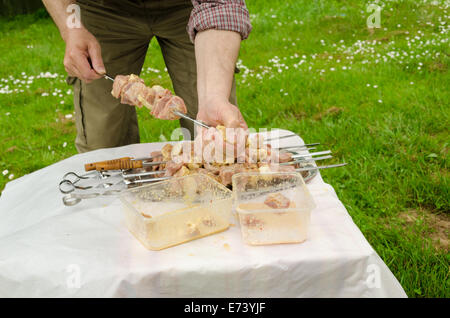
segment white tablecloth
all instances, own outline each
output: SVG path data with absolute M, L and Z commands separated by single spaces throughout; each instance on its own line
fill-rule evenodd
M 224 232 L 161 251 L 148 251 L 127 231 L 118 198 L 99 198 L 86 200 L 72 207 L 64 206 L 57 185 L 67 171 L 83 172 L 84 163 L 131 155 L 141 157 L 161 148 L 161 143 L 131 145 L 112 149 L 103 149 L 83 154 L 79 154 L 8 183 L 0 198 L 0 297 L 290 297 L 407 297 L 400 284 L 363 236 L 336 195 L 333 188 L 318 176 L 307 185 L 318 207 L 312 212 L 309 238 L 305 243 L 267 246 L 250 246 L 243 243 L 238 224 Z M 281 145 L 304 143 L 300 138 L 281 139 Z

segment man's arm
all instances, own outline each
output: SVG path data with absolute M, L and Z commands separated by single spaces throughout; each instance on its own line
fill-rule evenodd
M 221 125 L 228 127 L 235 127 L 248 128 L 238 108 L 229 102 L 236 61 L 239 51 L 241 38 L 238 33 L 231 31 L 216 30 L 210 29 L 198 33 L 195 39 L 195 47 L 197 66 L 197 86 L 199 105 L 199 109 L 198 118 L 206 123 L 214 126 Z
M 67 26 L 67 19 L 69 15 L 66 11 L 69 5 L 76 2 L 73 0 L 42 0 L 45 6 L 59 29 L 61 36 L 66 43 L 66 48 L 64 60 L 64 65 L 68 75 L 77 77 L 86 82 L 90 82 L 103 76 L 99 75 L 106 73 L 101 54 L 101 49 L 99 43 L 89 31 L 81 25 L 80 29 Z
M 197 86 L 199 102 L 199 111 L 197 118 L 211 125 L 224 125 L 228 127 L 237 127 L 248 128 L 238 108 L 229 102 L 236 61 L 239 53 L 241 39 L 247 38 L 251 28 L 248 12 L 244 0 L 193 0 L 194 7 L 188 27 L 189 34 L 195 45 L 197 68 Z

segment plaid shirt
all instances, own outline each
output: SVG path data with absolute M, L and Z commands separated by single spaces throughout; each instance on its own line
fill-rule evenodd
M 249 14 L 245 4 L 245 0 L 192 0 L 194 8 L 191 13 L 190 19 L 187 28 L 191 40 L 193 43 L 197 32 L 209 29 L 226 30 L 238 32 L 243 40 L 247 38 L 252 28 L 250 21 Z

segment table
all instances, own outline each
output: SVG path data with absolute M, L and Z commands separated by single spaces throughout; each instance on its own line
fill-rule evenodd
M 364 237 L 331 187 L 319 175 L 307 185 L 317 206 L 312 212 L 309 239 L 303 243 L 265 246 L 249 246 L 242 242 L 239 225 L 232 226 L 224 232 L 160 251 L 148 251 L 129 233 L 125 225 L 119 198 L 91 198 L 71 207 L 64 206 L 57 185 L 67 171 L 82 172 L 84 163 L 132 155 L 137 157 L 148 156 L 151 151 L 160 149 L 163 143 L 150 143 L 98 150 L 74 156 L 9 182 L 0 198 L 0 297 L 407 297 L 400 284 Z M 280 146 L 304 144 L 300 137 L 280 139 Z M 280 135 L 291 133 L 280 129 Z

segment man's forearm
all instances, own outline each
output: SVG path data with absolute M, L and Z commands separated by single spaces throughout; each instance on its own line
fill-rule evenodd
M 240 34 L 236 32 L 210 29 L 197 33 L 195 40 L 195 50 L 197 66 L 197 84 L 199 103 L 200 106 L 206 106 L 210 102 L 216 100 L 228 101 L 230 95 L 236 62 L 239 53 L 241 38 Z
M 66 11 L 68 6 L 76 2 L 75 0 L 43 0 L 44 5 L 59 29 L 62 37 L 64 40 L 68 29 L 67 22 L 68 13 Z

